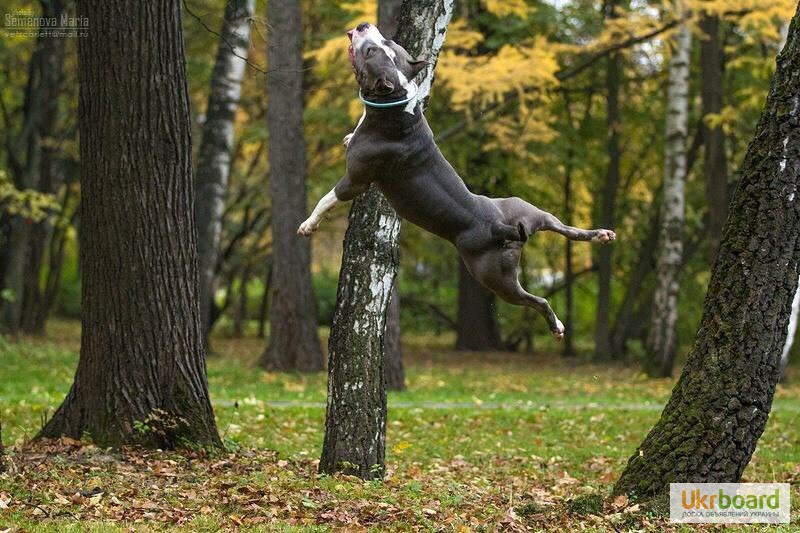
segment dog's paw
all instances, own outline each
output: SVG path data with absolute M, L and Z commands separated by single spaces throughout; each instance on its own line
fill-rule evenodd
M 297 233 L 298 235 L 308 237 L 312 235 L 319 227 L 319 222 L 311 218 L 309 218 L 298 227 Z
M 562 322 L 556 317 L 556 328 L 552 332 L 555 339 L 560 341 L 564 338 L 565 332 L 565 328 Z
M 596 242 L 602 244 L 606 244 L 612 242 L 616 240 L 616 234 L 614 231 L 605 229 L 596 230 L 597 234 L 595 236 L 592 240 L 592 242 Z
M 350 133 L 345 136 L 342 141 L 343 145 L 347 147 L 352 139 L 352 138 L 354 135 L 354 133 Z

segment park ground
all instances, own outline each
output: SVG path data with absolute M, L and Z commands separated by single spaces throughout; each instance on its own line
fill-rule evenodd
M 431 530 L 454 531 L 690 530 L 667 524 L 663 502 L 651 506 L 608 495 L 626 461 L 658 417 L 674 381 L 646 379 L 635 367 L 595 365 L 564 359 L 545 350 L 536 354 L 466 354 L 447 351 L 433 339 L 405 338 L 408 391 L 389 394 L 386 478 L 368 483 L 348 476 L 318 476 L 315 471 L 322 443 L 327 375 L 268 374 L 253 367 L 265 343 L 260 339 L 213 339 L 217 355 L 208 360 L 210 391 L 227 451 L 215 453 L 99 449 L 86 440 L 28 443 L 49 413 L 56 408 L 71 384 L 79 347 L 79 325 L 74 322 L 53 322 L 45 339 L 0 340 L 0 411 L 9 472 L 0 476 L 0 531 L 151 531 L 177 528 L 186 531 L 249 530 Z M 800 375 L 778 391 L 769 424 L 744 477 L 746 481 L 800 482 Z M 776 530 L 796 530 L 799 512 L 794 511 L 793 524 Z M 793 488 L 794 508 L 799 506 L 800 484 Z

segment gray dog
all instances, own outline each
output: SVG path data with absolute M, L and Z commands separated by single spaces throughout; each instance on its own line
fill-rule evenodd
M 427 65 L 426 61 L 415 60 L 398 44 L 384 38 L 375 26 L 365 23 L 348 32 L 351 41 L 350 56 L 366 109 L 354 132 L 346 137 L 346 173 L 331 191 L 320 200 L 310 216 L 298 229 L 298 235 L 309 236 L 317 229 L 324 214 L 339 203 L 350 201 L 363 192 L 374 181 L 392 206 L 401 217 L 454 244 L 472 276 L 484 286 L 509 303 L 533 307 L 546 319 L 553 335 L 560 340 L 564 334 L 564 327 L 545 299 L 528 293 L 518 282 L 518 267 L 522 246 L 534 232 L 541 230 L 555 231 L 572 240 L 608 243 L 616 239 L 615 232 L 605 229 L 585 230 L 565 225 L 554 216 L 517 197 L 494 199 L 471 193 L 437 147 L 431 130 L 417 102 L 417 86 L 412 80 Z

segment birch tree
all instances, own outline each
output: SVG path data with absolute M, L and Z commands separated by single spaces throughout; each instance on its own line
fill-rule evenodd
M 374 184 L 354 201 L 350 213 L 339 280 L 337 299 L 329 343 L 329 373 L 325 436 L 319 470 L 323 473 L 345 472 L 365 479 L 382 478 L 385 467 L 386 392 L 384 384 L 383 337 L 388 307 L 398 266 L 400 220 Z M 424 57 L 432 63 L 417 77 L 421 105 L 425 108 L 432 86 L 434 64 L 443 43 L 447 26 L 452 16 L 454 0 L 405 0 L 401 6 L 396 40 L 414 57 Z
M 686 173 L 689 99 L 689 68 L 692 40 L 688 22 L 680 25 L 673 41 L 673 50 L 669 65 L 669 79 L 667 99 L 666 138 L 662 201 L 660 211 L 659 248 L 657 252 L 656 283 L 647 345 L 648 353 L 648 374 L 655 376 L 670 376 L 672 371 L 676 347 L 676 325 L 678 314 L 679 279 L 682 261 L 683 247 L 682 236 L 685 210 L 684 181 Z M 675 7 L 680 14 L 684 12 L 683 6 L 679 5 Z
M 198 261 L 199 267 L 201 320 L 206 346 L 210 323 L 209 315 L 216 284 L 215 275 L 218 260 L 221 226 L 231 164 L 231 153 L 234 135 L 234 119 L 239 100 L 250 40 L 250 19 L 253 14 L 255 0 L 230 0 L 226 4 L 216 59 L 210 83 L 210 91 L 196 169 L 196 190 L 195 213 L 198 237 Z
M 670 482 L 738 482 L 766 426 L 780 372 L 780 355 L 786 339 L 792 301 L 798 286 L 798 269 L 800 261 L 800 71 L 800 8 L 790 26 L 787 44 L 779 56 L 767 102 L 741 167 L 741 179 L 733 198 L 705 301 L 703 316 L 684 370 L 657 424 L 633 454 L 614 491 L 646 496 L 668 491 Z

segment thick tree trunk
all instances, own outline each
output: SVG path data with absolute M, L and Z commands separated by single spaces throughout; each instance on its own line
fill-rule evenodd
M 316 372 L 323 369 L 324 361 L 318 336 L 317 316 L 310 267 L 310 245 L 308 239 L 298 238 L 295 231 L 304 219 L 306 210 L 305 176 L 306 172 L 306 150 L 303 126 L 303 49 L 301 17 L 302 4 L 294 0 L 267 0 L 267 19 L 270 24 L 267 53 L 270 70 L 267 80 L 270 178 L 273 248 L 269 344 L 258 364 L 265 369 L 284 371 Z
M 633 455 L 614 490 L 643 496 L 667 491 L 670 482 L 738 482 L 765 427 L 780 373 L 780 354 L 786 338 L 792 301 L 798 284 L 798 262 L 800 258 L 800 110 L 800 10 L 790 28 L 788 42 L 780 56 L 767 103 L 743 163 L 740 182 L 734 196 L 705 301 L 703 317 L 685 368 L 658 423 Z
M 389 390 L 401 391 L 405 389 L 405 374 L 404 365 L 402 357 L 402 347 L 400 343 L 400 335 L 401 331 L 400 322 L 400 303 L 399 284 L 395 282 L 393 288 L 387 313 L 384 341 L 384 371 L 386 387 Z
M 666 139 L 663 187 L 663 198 L 660 211 L 660 230 L 658 240 L 659 245 L 656 273 L 656 285 L 647 344 L 648 358 L 647 372 L 650 376 L 666 377 L 671 375 L 677 346 L 676 331 L 678 308 L 679 279 L 683 255 L 683 231 L 685 207 L 684 180 L 686 173 L 689 100 L 689 66 L 692 42 L 691 31 L 688 24 L 682 24 L 674 39 L 673 53 L 669 65 L 669 81 L 667 98 Z
M 387 390 L 405 390 L 405 377 L 401 339 L 400 312 L 400 302 L 399 285 L 395 283 L 392 292 L 387 314 L 384 335 L 384 371 L 386 382 Z M 378 26 L 382 34 L 388 39 L 392 39 L 396 36 L 401 0 L 378 0 Z
M 325 435 L 319 469 L 323 473 L 342 471 L 367 479 L 382 478 L 384 470 L 386 414 L 386 394 L 384 384 L 383 336 L 387 311 L 398 262 L 398 248 L 399 220 L 376 187 L 372 187 L 354 202 L 350 214 L 350 223 L 345 237 L 343 258 L 329 346 L 329 377 Z M 425 108 L 433 79 L 433 70 L 453 9 L 453 0 L 405 0 L 400 10 L 399 31 L 394 39 L 406 48 L 412 56 L 427 58 L 432 64 L 418 77 L 420 101 Z
M 487 351 L 498 350 L 501 345 L 498 325 L 495 319 L 494 308 L 495 296 L 475 280 L 467 270 L 462 260 L 459 258 L 457 334 L 455 349 L 465 351 Z
M 172 1 L 79 0 L 78 13 L 92 21 L 91 31 L 78 42 L 80 153 L 82 166 L 80 256 L 82 285 L 82 333 L 80 359 L 72 388 L 61 406 L 39 434 L 43 437 L 67 436 L 78 439 L 87 434 L 102 447 L 136 443 L 162 448 L 190 444 L 221 446 L 208 394 L 199 313 L 189 112 L 180 3 Z
M 620 179 L 620 162 L 621 158 L 620 139 L 621 118 L 619 97 L 622 73 L 622 56 L 616 53 L 609 56 L 607 63 L 606 84 L 608 142 L 607 146 L 608 158 L 607 172 L 601 193 L 601 206 L 595 226 L 614 229 L 616 223 L 616 197 Z M 595 326 L 595 352 L 594 356 L 596 360 L 607 360 L 613 357 L 611 346 L 611 326 L 610 322 L 611 304 L 612 254 L 614 247 L 604 246 L 596 249 L 598 274 L 598 293 Z M 604 15 L 607 20 L 618 18 L 617 10 L 618 0 L 606 0 L 604 7 Z
M 230 0 L 226 5 L 215 64 L 210 83 L 210 91 L 196 169 L 196 196 L 195 213 L 198 237 L 198 262 L 199 268 L 201 321 L 204 331 L 204 341 L 207 347 L 210 323 L 209 315 L 216 286 L 215 272 L 218 259 L 222 218 L 228 185 L 234 134 L 234 119 L 241 91 L 241 84 L 245 69 L 250 40 L 250 20 L 253 14 L 255 0 Z
M 709 235 L 710 239 L 709 250 L 710 264 L 713 265 L 722 235 L 722 229 L 727 217 L 729 200 L 727 164 L 725 144 L 725 134 L 722 126 L 710 127 L 704 122 L 704 134 L 705 150 L 704 161 L 706 197 L 709 213 Z M 719 17 L 702 12 L 700 23 L 700 28 L 703 33 L 700 46 L 702 114 L 704 118 L 711 114 L 719 114 L 723 107 L 723 94 L 724 54 L 719 35 Z
M 60 162 L 59 150 L 55 143 L 58 122 L 64 47 L 63 39 L 56 37 L 46 37 L 41 39 L 40 44 L 42 53 L 40 63 L 41 104 L 42 108 L 38 126 L 39 173 L 37 187 L 39 191 L 49 194 L 57 194 L 63 180 Z M 42 272 L 45 256 L 53 231 L 51 221 L 46 219 L 33 225 L 30 229 L 23 284 L 20 303 L 21 307 L 20 325 L 22 330 L 28 333 L 39 334 L 43 333 L 46 316 L 44 293 L 42 285 Z M 64 5 L 58 0 L 50 2 L 42 2 L 43 16 L 59 18 L 65 11 Z

